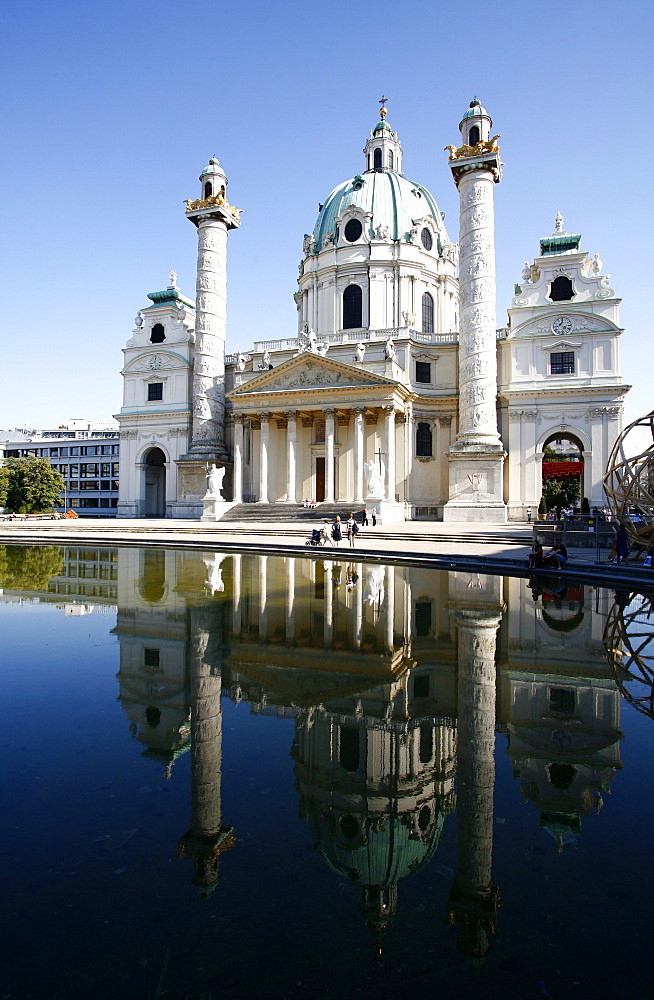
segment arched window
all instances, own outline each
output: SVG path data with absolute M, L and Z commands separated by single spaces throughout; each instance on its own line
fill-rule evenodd
M 161 323 L 157 323 L 153 325 L 150 339 L 151 343 L 162 343 L 165 339 L 165 333 L 163 325 Z
M 394 171 L 394 155 L 392 150 L 388 150 L 388 169 L 392 171 L 393 169 Z
M 211 197 L 212 195 L 212 187 L 211 182 L 206 182 L 204 188 L 204 198 L 207 199 Z
M 432 295 L 426 292 L 422 297 L 422 333 L 434 333 L 434 322 L 433 318 L 434 314 L 434 305 Z
M 359 729 L 352 727 L 340 727 L 339 754 L 339 762 L 343 769 L 351 773 L 355 772 L 359 769 L 360 759 L 360 748 Z
M 420 422 L 417 427 L 416 444 L 416 456 L 432 457 L 432 433 L 429 424 L 425 422 Z
M 374 151 L 374 171 L 382 171 L 382 152 L 381 148 L 376 148 Z
M 574 295 L 574 290 L 572 282 L 568 277 L 561 275 L 551 282 L 550 291 L 550 297 L 551 301 L 568 301 L 572 299 Z
M 359 285 L 350 285 L 343 291 L 343 329 L 350 329 L 362 327 L 362 291 Z
M 469 136 L 469 145 L 473 146 L 477 144 L 480 140 L 480 129 L 476 126 L 470 127 Z
M 419 747 L 419 759 L 422 764 L 428 763 L 432 760 L 433 754 L 433 728 L 426 726 L 421 726 L 419 732 L 420 736 Z

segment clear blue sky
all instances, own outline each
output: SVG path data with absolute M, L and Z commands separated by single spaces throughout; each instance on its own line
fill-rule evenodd
M 377 119 L 381 93 L 388 95 L 388 119 L 403 143 L 405 175 L 431 189 L 456 240 L 457 199 L 443 147 L 459 139 L 457 124 L 475 94 L 491 113 L 506 167 L 497 195 L 498 324 L 502 324 L 523 261 L 536 255 L 539 237 L 551 232 L 556 211 L 562 211 L 567 231 L 583 233 L 583 249 L 599 253 L 622 304 L 622 369 L 633 390 L 628 399 L 628 419 L 654 407 L 650 373 L 652 224 L 650 187 L 653 19 L 652 0 L 538 3 L 489 0 L 447 5 L 437 0 L 225 3 L 214 0 L 32 0 L 5 0 L 0 43 L 0 100 L 3 146 L 0 180 L 4 229 L 0 252 L 5 304 L 1 321 L 0 427 L 57 425 L 70 417 L 107 418 L 120 408 L 122 350 L 148 292 L 164 288 L 174 266 L 182 291 L 193 298 L 196 231 L 184 217 L 183 199 L 199 195 L 198 173 L 211 155 L 218 156 L 230 179 L 229 199 L 243 210 L 241 230 L 229 235 L 228 350 L 249 346 L 253 339 L 295 335 L 294 292 L 304 233 L 313 229 L 318 205 L 335 185 L 363 169 L 362 147 Z

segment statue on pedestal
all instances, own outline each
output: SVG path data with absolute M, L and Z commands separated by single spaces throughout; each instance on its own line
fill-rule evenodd
M 218 496 L 223 499 L 221 492 L 225 471 L 224 467 L 219 468 L 213 463 L 207 474 L 207 496 Z

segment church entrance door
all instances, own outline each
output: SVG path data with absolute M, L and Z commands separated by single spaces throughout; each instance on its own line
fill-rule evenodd
M 315 489 L 315 500 L 318 502 L 323 502 L 325 498 L 325 457 L 316 457 L 316 464 Z
M 165 456 L 162 450 L 158 448 L 152 448 L 147 454 L 145 461 L 145 517 L 165 517 L 166 475 Z

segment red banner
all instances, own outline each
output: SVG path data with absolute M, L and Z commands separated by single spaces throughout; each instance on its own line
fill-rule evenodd
M 584 466 L 583 461 L 573 461 L 569 462 L 542 462 L 542 475 L 543 479 L 553 478 L 578 477 L 583 474 Z

